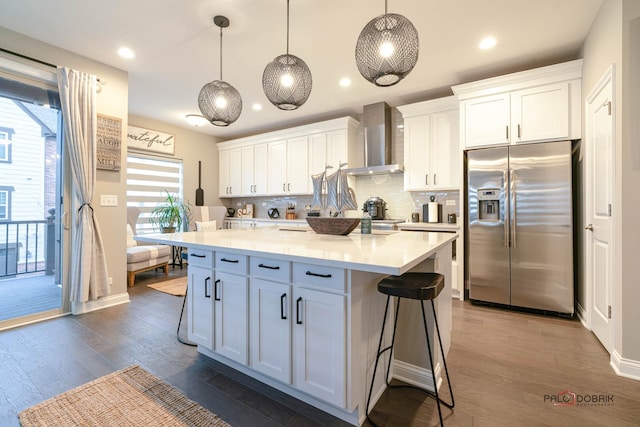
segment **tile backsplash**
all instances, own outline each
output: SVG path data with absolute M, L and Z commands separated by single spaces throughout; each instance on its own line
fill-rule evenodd
M 387 218 L 410 220 L 412 212 L 418 212 L 422 222 L 422 205 L 429 202 L 431 196 L 435 196 L 435 201 L 442 204 L 442 222 L 446 222 L 448 213 L 454 213 L 459 217 L 459 191 L 429 192 L 412 192 L 404 191 L 404 174 L 386 174 L 384 175 L 362 176 L 352 178 L 356 182 L 351 184 L 356 194 L 358 205 L 361 207 L 368 198 L 374 196 L 381 197 L 387 204 Z M 284 219 L 286 209 L 289 204 L 296 204 L 297 219 L 306 217 L 305 206 L 312 203 L 312 196 L 303 196 L 255 197 L 225 199 L 225 206 L 238 209 L 249 203 L 254 203 L 254 218 L 268 218 L 268 208 L 277 208 L 280 214 L 280 218 Z M 347 211 L 346 216 L 360 216 L 363 212 L 359 209 L 358 211 Z M 448 200 L 453 201 L 454 205 L 447 205 Z

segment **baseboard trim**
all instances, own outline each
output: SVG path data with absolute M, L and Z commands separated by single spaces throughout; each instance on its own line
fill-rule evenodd
M 425 388 L 431 391 L 435 391 L 431 371 L 428 369 L 424 368 L 394 359 L 392 366 L 392 377 L 409 384 L 419 387 Z M 438 362 L 435 368 L 436 379 L 439 388 L 442 381 L 440 364 Z
M 85 302 L 71 302 L 71 312 L 75 315 L 82 314 L 130 302 L 129 294 L 126 292 L 119 294 L 106 296 L 98 299 Z
M 576 304 L 576 314 L 578 318 L 586 329 L 591 330 L 589 325 L 588 323 L 587 314 L 585 310 L 580 304 Z
M 610 364 L 618 376 L 640 381 L 640 361 L 633 360 L 624 358 L 615 350 L 611 353 Z

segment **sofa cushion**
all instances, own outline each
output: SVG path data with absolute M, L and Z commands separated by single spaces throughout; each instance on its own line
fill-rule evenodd
M 161 257 L 138 262 L 132 263 L 127 263 L 127 272 L 134 272 L 145 268 L 150 267 L 169 262 L 170 256 L 166 255 Z
M 143 246 L 139 246 L 131 247 L 127 249 L 127 264 L 136 263 L 171 255 L 171 247 L 168 245 L 145 245 Z

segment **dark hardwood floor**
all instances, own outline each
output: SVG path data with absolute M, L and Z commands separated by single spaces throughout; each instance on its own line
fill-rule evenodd
M 137 275 L 135 287 L 130 289 L 131 303 L 79 316 L 69 316 L 0 332 L 0 426 L 18 426 L 17 413 L 29 406 L 98 377 L 136 363 L 183 391 L 187 395 L 235 426 L 345 426 L 343 422 L 201 355 L 194 348 L 179 343 L 175 336 L 182 299 L 147 288 L 146 284 L 166 279 L 160 274 L 149 272 Z M 444 408 L 446 426 L 480 427 L 485 426 L 640 426 L 640 382 L 617 377 L 609 366 L 609 357 L 592 334 L 584 329 L 579 322 L 487 308 L 454 301 L 452 345 L 448 360 L 456 401 L 454 413 Z M 374 410 L 373 419 L 381 426 L 429 426 L 438 424 L 435 402 L 415 390 L 393 389 L 386 392 Z M 555 395 L 567 389 L 581 398 L 600 395 L 613 396 L 613 401 L 606 405 L 557 406 L 545 400 L 545 395 Z M 186 268 L 171 270 L 168 279 L 186 274 Z

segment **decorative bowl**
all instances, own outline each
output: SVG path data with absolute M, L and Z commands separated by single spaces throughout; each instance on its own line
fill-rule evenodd
M 306 220 L 311 228 L 318 234 L 347 235 L 357 227 L 360 222 L 360 218 L 345 218 L 323 217 L 306 217 Z

